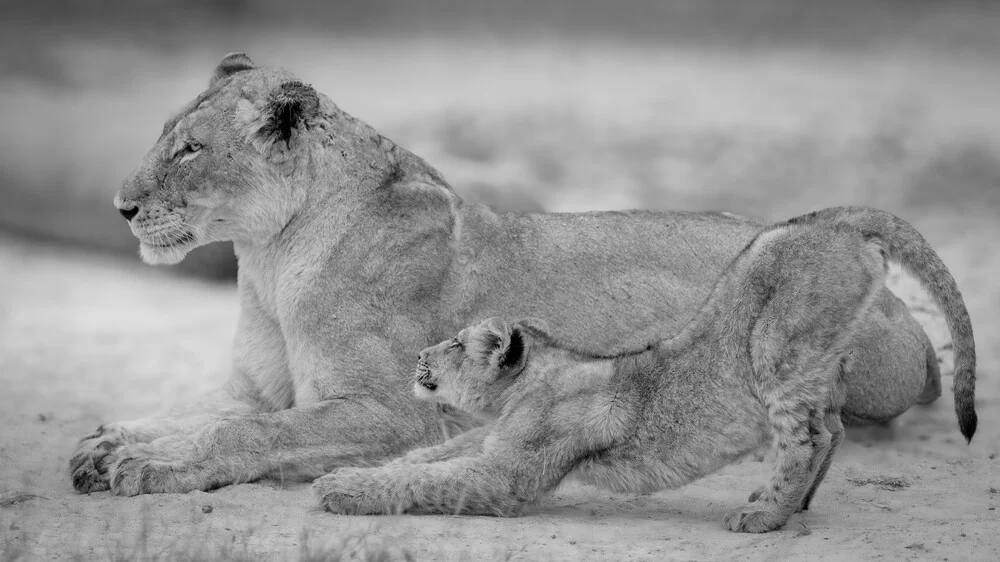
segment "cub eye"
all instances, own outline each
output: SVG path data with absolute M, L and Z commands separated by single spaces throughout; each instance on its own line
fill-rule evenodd
M 453 338 L 450 343 L 449 345 L 449 349 L 463 348 L 462 344 L 457 338 Z

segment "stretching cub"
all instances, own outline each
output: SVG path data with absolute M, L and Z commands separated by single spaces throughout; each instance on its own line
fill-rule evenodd
M 831 208 L 764 229 L 726 268 L 697 316 L 679 334 L 645 348 L 609 356 L 594 355 L 563 346 L 544 331 L 527 323 L 507 324 L 495 318 L 461 331 L 457 337 L 420 352 L 414 389 L 418 397 L 449 404 L 494 422 L 434 447 L 419 450 L 379 468 L 340 468 L 313 485 L 326 508 L 338 513 L 373 514 L 406 511 L 515 515 L 571 475 L 615 491 L 642 493 L 677 487 L 713 472 L 757 448 L 773 433 L 778 443 L 777 467 L 769 484 L 752 494 L 750 503 L 725 515 L 725 524 L 732 531 L 763 532 L 781 527 L 794 512 L 807 509 L 842 439 L 840 365 L 854 328 L 881 292 L 887 259 L 898 261 L 920 279 L 944 311 L 955 347 L 955 400 L 961 433 L 970 440 L 975 430 L 974 391 L 975 351 L 970 319 L 954 280 L 935 252 L 909 224 L 888 213 L 866 208 Z

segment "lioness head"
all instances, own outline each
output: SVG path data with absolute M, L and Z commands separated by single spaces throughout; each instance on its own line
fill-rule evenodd
M 507 324 L 498 318 L 490 318 L 477 325 L 464 329 L 455 337 L 420 351 L 415 375 L 414 392 L 418 398 L 450 404 L 469 413 L 486 417 L 495 417 L 499 412 L 501 405 L 501 393 L 513 383 L 524 368 L 529 352 L 527 341 L 520 326 Z
M 320 190 L 312 185 L 326 176 L 325 195 L 348 183 L 335 181 L 352 162 L 362 161 L 374 171 L 380 163 L 377 157 L 357 158 L 359 150 L 377 151 L 377 134 L 369 127 L 340 112 L 331 101 L 283 70 L 258 67 L 244 54 L 232 54 L 224 58 L 212 76 L 208 88 L 165 124 L 160 138 L 115 196 L 115 204 L 140 242 L 140 254 L 147 263 L 176 263 L 195 247 L 212 241 L 265 242 L 277 235 L 307 206 L 307 199 Z

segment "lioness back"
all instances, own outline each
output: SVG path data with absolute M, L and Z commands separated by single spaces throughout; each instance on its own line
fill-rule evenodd
M 473 215 L 465 232 L 486 232 L 495 237 L 486 247 L 478 246 L 477 261 L 496 265 L 477 268 L 473 287 L 465 287 L 460 293 L 477 295 L 477 316 L 538 317 L 556 327 L 561 341 L 597 352 L 607 352 L 633 334 L 654 326 L 665 336 L 688 320 L 712 288 L 703 280 L 715 278 L 729 260 L 761 229 L 759 225 L 746 220 L 706 214 L 679 212 L 618 211 L 585 213 L 512 214 L 499 216 L 499 228 L 495 228 L 489 215 Z M 524 274 L 511 275 L 514 270 Z

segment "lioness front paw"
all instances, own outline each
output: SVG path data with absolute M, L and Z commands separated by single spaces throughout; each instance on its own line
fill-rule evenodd
M 100 425 L 93 433 L 81 439 L 74 453 L 69 462 L 70 473 L 74 489 L 82 493 L 98 492 L 108 490 L 110 486 L 110 471 L 118 459 L 119 450 L 127 443 L 127 437 L 123 429 L 117 424 Z
M 780 528 L 787 522 L 788 516 L 781 514 L 774 504 L 770 504 L 770 509 L 763 507 L 761 503 L 756 503 L 731 511 L 725 517 L 725 524 L 728 529 L 734 532 L 742 532 L 759 533 L 766 532 Z
M 129 496 L 158 493 L 183 493 L 208 488 L 198 481 L 184 463 L 178 460 L 166 459 L 156 453 L 150 444 L 133 444 L 121 448 L 118 453 L 118 459 L 110 471 L 110 489 L 115 495 Z
M 370 475 L 372 469 L 356 468 L 340 468 L 314 481 L 312 488 L 323 507 L 332 513 L 356 515 L 401 513 L 405 508 L 402 501 L 391 501 L 378 497 L 380 488 Z

